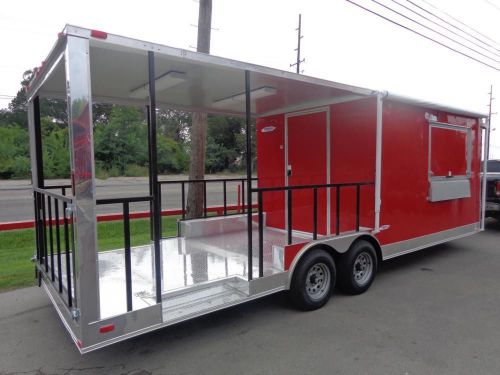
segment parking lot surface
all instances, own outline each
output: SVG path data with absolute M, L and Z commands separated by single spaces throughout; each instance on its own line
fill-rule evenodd
M 219 374 L 500 374 L 500 223 L 488 222 L 487 232 L 457 240 L 383 263 L 371 289 L 363 295 L 352 297 L 337 293 L 324 308 L 313 312 L 299 312 L 292 307 L 284 293 L 268 297 L 167 328 L 81 356 L 68 335 L 43 290 L 34 287 L 0 294 L 0 374 Z

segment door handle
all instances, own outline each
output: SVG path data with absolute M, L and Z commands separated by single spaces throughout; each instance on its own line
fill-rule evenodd
M 292 174 L 292 167 L 291 165 L 287 165 L 287 176 L 291 176 Z

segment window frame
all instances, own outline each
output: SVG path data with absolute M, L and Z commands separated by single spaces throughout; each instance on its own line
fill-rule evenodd
M 465 126 L 446 123 L 434 121 L 429 121 L 429 131 L 428 154 L 428 171 L 429 181 L 441 180 L 445 180 L 470 179 L 471 175 L 472 155 L 472 130 L 471 126 Z M 438 176 L 433 173 L 431 168 L 432 162 L 432 132 L 433 128 L 444 129 L 463 132 L 466 133 L 466 175 L 460 175 L 444 176 L 440 175 Z
M 431 202 L 438 202 L 471 197 L 471 190 L 470 183 L 472 174 L 471 170 L 472 162 L 472 127 L 468 125 L 466 126 L 446 123 L 435 121 L 429 121 L 428 156 L 428 175 L 429 187 L 428 200 Z M 466 175 L 438 176 L 434 175 L 431 169 L 432 161 L 432 130 L 435 128 L 464 132 L 466 135 Z

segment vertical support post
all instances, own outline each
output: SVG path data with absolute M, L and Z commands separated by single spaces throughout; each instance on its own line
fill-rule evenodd
M 40 107 L 39 97 L 37 95 L 33 100 L 28 102 L 28 124 L 30 139 L 30 153 L 32 177 L 32 186 L 35 188 L 43 188 L 44 184 L 42 143 L 41 134 Z M 41 198 L 39 193 L 33 191 L 34 203 L 34 213 L 36 233 L 36 249 L 38 262 L 41 263 L 42 249 L 44 239 L 41 224 L 40 216 L 41 204 L 40 206 Z M 39 273 L 35 267 L 35 274 Z
M 78 310 L 75 315 L 83 326 L 100 319 L 99 277 L 97 255 L 97 232 L 95 208 L 95 181 L 93 135 L 91 81 L 90 75 L 89 40 L 84 38 L 68 35 L 65 54 L 66 89 L 68 112 L 68 119 L 70 146 L 70 152 L 73 198 L 72 204 L 68 206 L 72 220 L 73 257 L 72 261 L 74 266 L 74 295 L 73 304 Z M 68 283 L 68 294 L 70 299 L 71 291 Z
M 253 251 L 252 236 L 253 234 L 251 202 L 252 204 L 252 183 L 251 179 L 252 171 L 251 161 L 252 163 L 251 146 L 251 108 L 250 85 L 250 72 L 245 69 L 245 103 L 246 125 L 246 161 L 247 183 L 247 223 L 248 245 L 248 279 L 252 281 L 253 275 L 253 263 L 252 265 Z M 242 185 L 244 189 L 244 184 L 242 184 Z
M 382 164 L 382 132 L 383 128 L 382 124 L 383 114 L 383 99 L 386 95 L 386 93 L 380 93 L 377 95 L 376 116 L 376 152 L 375 175 L 375 205 L 374 210 L 375 214 L 374 233 L 378 233 L 380 230 L 380 223 L 381 201 L 381 186 Z
M 35 173 L 34 180 L 36 180 L 38 188 L 44 188 L 43 158 L 42 145 L 41 126 L 40 105 L 40 101 L 38 96 L 36 96 L 33 101 L 33 108 L 34 142 L 34 151 L 35 157 L 31 159 L 35 161 L 35 169 L 31 168 Z
M 152 151 L 150 141 L 150 136 L 149 138 L 151 124 L 150 117 L 150 109 L 149 105 L 146 105 L 147 128 L 148 140 L 147 139 L 148 145 L 148 173 L 149 191 L 149 195 L 152 196 L 152 176 L 151 159 L 152 161 L 151 155 Z M 152 242 L 154 237 L 153 234 L 153 202 L 151 201 L 149 202 L 150 208 L 150 239 Z
M 148 50 L 149 93 L 150 105 L 149 104 L 150 114 L 149 140 L 151 149 L 151 177 L 153 204 L 153 235 L 154 257 L 155 281 L 156 302 L 161 304 L 162 298 L 162 280 L 161 269 L 162 271 L 160 242 L 161 234 L 161 208 L 159 204 L 158 174 L 157 161 L 156 116 L 155 74 L 155 64 L 154 53 Z
M 132 303 L 132 288 L 131 265 L 131 255 L 130 232 L 130 223 L 129 206 L 129 202 L 123 202 L 123 209 L 124 239 L 125 261 L 125 269 L 126 289 L 126 293 L 127 311 L 132 311 L 133 308 Z
M 258 233 L 259 247 L 259 277 L 263 277 L 263 257 L 264 237 L 263 239 L 264 234 L 263 227 L 264 227 L 263 218 L 263 193 L 262 191 L 258 191 L 258 227 L 259 235 Z

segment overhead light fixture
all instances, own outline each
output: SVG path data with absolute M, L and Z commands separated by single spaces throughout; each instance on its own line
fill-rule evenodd
M 245 102 L 245 93 L 241 93 L 233 96 L 215 101 L 213 104 L 215 107 L 224 108 L 231 107 L 235 105 L 239 105 Z M 253 100 L 259 99 L 277 94 L 277 89 L 273 87 L 265 86 L 264 87 L 258 88 L 250 91 L 250 99 Z
M 155 87 L 157 92 L 160 92 L 177 85 L 185 81 L 186 74 L 182 72 L 174 71 L 170 71 L 155 79 Z M 149 83 L 147 83 L 131 91 L 129 96 L 133 98 L 142 99 L 146 99 L 149 95 Z

